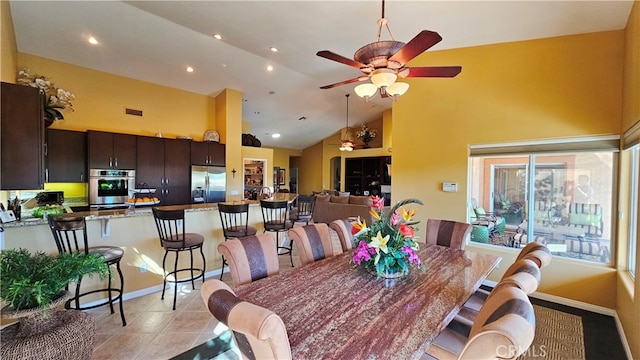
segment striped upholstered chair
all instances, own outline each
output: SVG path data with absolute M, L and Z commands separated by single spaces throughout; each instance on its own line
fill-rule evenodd
M 239 350 L 242 354 L 242 359 L 291 359 L 292 356 L 286 328 L 281 318 L 276 314 L 269 310 L 254 304 L 239 299 L 228 285 L 216 279 L 212 279 L 205 282 L 201 289 L 201 295 L 204 303 L 215 318 L 230 329 Z
M 218 250 L 226 259 L 228 263 L 234 287 L 274 275 L 279 273 L 279 262 L 276 248 L 273 246 L 274 238 L 271 233 L 261 234 L 228 240 L 218 245 Z
M 463 250 L 466 244 L 467 237 L 471 232 L 473 228 L 473 225 L 466 223 L 447 220 L 433 219 L 428 219 L 427 223 L 426 238 L 426 243 L 450 247 L 453 248 Z
M 346 219 L 333 220 L 330 224 L 329 223 L 330 228 L 334 230 L 337 234 L 339 238 L 342 248 L 343 252 L 353 249 L 353 244 L 354 236 L 352 232 L 352 220 Z
M 295 244 L 300 260 L 303 265 L 335 255 L 334 252 L 328 225 L 323 223 L 318 223 L 300 227 L 294 227 L 288 231 L 288 236 Z
M 427 350 L 423 359 L 515 359 L 529 348 L 533 342 L 535 331 L 535 313 L 526 293 L 517 287 L 513 286 L 504 286 L 496 289 L 496 293 L 489 298 L 480 311 L 470 331 L 468 338 L 447 327 L 436 337 Z
M 537 242 L 532 242 L 528 244 L 521 250 L 516 259 L 517 260 L 525 258 L 533 260 L 537 265 L 541 269 L 547 266 L 551 262 L 552 256 L 548 248 L 544 244 Z

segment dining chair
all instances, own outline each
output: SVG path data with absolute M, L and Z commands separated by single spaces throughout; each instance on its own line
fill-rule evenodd
M 457 249 L 463 250 L 466 244 L 467 238 L 473 229 L 473 225 L 467 223 L 448 220 L 432 219 L 428 219 L 426 233 L 426 243 L 431 244 L 444 246 Z
M 210 313 L 219 321 L 229 328 L 243 359 L 291 359 L 292 355 L 287 332 L 285 325 L 280 316 L 267 309 L 246 301 L 239 299 L 230 287 L 217 279 L 212 279 L 205 282 L 201 289 L 201 296 Z
M 80 277 L 76 283 L 76 289 L 72 296 L 65 304 L 65 309 L 84 310 L 91 309 L 109 304 L 111 313 L 114 314 L 113 302 L 118 301 L 122 325 L 127 326 L 123 309 L 122 297 L 124 286 L 124 279 L 120 264 L 124 254 L 124 250 L 120 247 L 103 245 L 95 246 L 89 246 L 86 223 L 85 217 L 56 217 L 49 215 L 47 218 L 49 226 L 56 244 L 59 254 L 65 253 L 70 254 L 78 252 L 83 252 L 84 254 L 97 253 L 104 257 L 104 262 L 109 266 L 108 281 L 107 287 L 83 292 L 81 290 L 82 277 Z M 106 300 L 93 305 L 82 305 L 79 300 L 87 295 L 106 292 L 108 296 Z M 119 278 L 120 285 L 118 289 L 112 285 L 112 278 L 111 265 L 115 265 Z M 113 293 L 118 293 L 114 297 Z
M 541 277 L 540 270 L 535 262 L 529 259 L 521 259 L 515 261 L 505 272 L 503 276 L 491 292 L 477 291 L 466 301 L 453 320 L 470 327 L 475 321 L 481 309 L 491 296 L 498 292 L 498 289 L 505 286 L 514 286 L 520 289 L 528 295 L 536 291 L 539 285 Z
M 248 220 L 249 204 L 230 204 L 218 203 L 218 210 L 220 217 L 222 226 L 223 234 L 225 241 L 231 239 L 255 235 L 257 232 L 256 228 L 248 224 Z M 228 264 L 224 255 L 222 255 L 222 263 L 220 277 L 221 281 L 224 273 L 224 267 Z
M 276 233 L 276 250 L 278 251 L 278 255 L 284 255 L 289 254 L 292 268 L 294 266 L 292 257 L 293 243 L 289 238 L 289 246 L 284 246 L 284 238 L 282 244 L 280 243 L 279 234 L 284 232 L 285 236 L 287 231 L 292 228 L 292 223 L 289 219 L 289 205 L 288 201 L 276 201 L 262 200 L 260 201 L 264 224 L 264 232 L 270 231 Z M 286 251 L 281 253 L 281 249 Z
M 260 234 L 232 239 L 221 243 L 217 247 L 218 251 L 228 260 L 229 269 L 234 287 L 274 275 L 279 274 L 279 262 L 276 249 L 273 245 L 273 234 Z
M 552 257 L 551 253 L 547 247 L 547 246 L 542 243 L 538 242 L 531 242 L 524 247 L 519 253 L 516 259 L 517 260 L 524 258 L 528 258 L 536 262 L 537 266 L 541 269 L 545 267 L 550 264 Z
M 514 359 L 526 351 L 532 344 L 535 333 L 535 315 L 533 307 L 526 293 L 517 287 L 513 286 L 504 286 L 499 289 L 482 307 L 467 337 L 466 337 L 447 326 L 431 343 L 422 359 Z
M 355 238 L 352 232 L 353 226 L 350 219 L 341 219 L 337 220 L 333 220 L 328 226 L 336 232 L 339 238 L 343 252 L 353 249 L 353 242 Z
M 315 202 L 316 197 L 313 195 L 303 196 L 305 195 L 301 195 L 296 198 L 297 206 L 290 210 L 289 218 L 294 226 L 296 222 L 304 222 L 307 226 L 313 217 L 313 213 Z
M 173 310 L 175 310 L 177 297 L 178 284 L 185 282 L 191 282 L 193 290 L 195 290 L 195 280 L 201 278 L 204 283 L 206 261 L 203 249 L 204 238 L 201 234 L 193 233 L 187 233 L 185 224 L 184 209 L 178 210 L 166 210 L 155 207 L 152 210 L 161 246 L 165 251 L 163 258 L 163 288 L 161 299 L 164 299 L 167 282 L 174 284 L 174 291 Z M 178 268 L 179 258 L 179 253 L 188 251 L 190 255 L 190 266 L 186 268 Z M 167 270 L 166 263 L 167 256 L 170 252 L 175 253 L 175 260 L 173 270 Z M 199 250 L 202 258 L 202 268 L 195 268 L 193 250 Z M 189 276 L 182 279 L 177 278 L 179 273 L 190 272 Z
M 289 238 L 296 244 L 296 248 L 302 265 L 306 265 L 315 261 L 323 259 L 327 257 L 333 256 L 334 252 L 328 225 L 323 223 L 321 223 L 292 228 L 288 232 Z

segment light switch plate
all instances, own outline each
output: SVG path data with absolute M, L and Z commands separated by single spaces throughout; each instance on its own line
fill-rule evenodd
M 443 182 L 442 186 L 442 190 L 445 192 L 457 192 L 457 188 L 458 184 L 457 183 L 447 182 Z

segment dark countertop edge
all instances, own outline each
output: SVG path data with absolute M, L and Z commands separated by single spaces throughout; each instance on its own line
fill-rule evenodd
M 124 209 L 112 210 L 96 210 L 76 212 L 63 214 L 64 217 L 75 217 L 80 216 L 85 217 L 87 221 L 95 220 L 130 217 L 145 216 L 151 216 L 152 214 L 151 207 L 145 207 L 143 208 Z M 183 205 L 159 206 L 159 208 L 177 210 L 183 209 L 187 212 L 208 211 L 217 210 L 217 203 L 212 203 L 210 204 L 191 204 Z M 1 224 L 5 228 L 9 228 L 42 225 L 46 225 L 47 223 L 46 219 L 38 218 L 29 218 L 31 219 L 5 223 Z M 259 205 L 259 201 L 236 201 L 230 203 L 247 203 L 251 205 Z

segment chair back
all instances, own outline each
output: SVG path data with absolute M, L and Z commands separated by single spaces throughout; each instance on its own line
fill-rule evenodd
M 220 254 L 224 256 L 228 263 L 232 279 L 233 285 L 235 287 L 270 276 L 275 275 L 279 273 L 279 263 L 277 251 L 274 245 L 274 238 L 272 234 L 268 233 L 233 239 L 220 243 L 217 248 Z
M 254 304 L 239 299 L 230 287 L 217 279 L 212 279 L 205 282 L 201 289 L 201 295 L 204 303 L 215 318 L 229 328 L 240 351 L 243 359 L 291 359 L 292 356 L 287 331 L 283 321 L 278 315 L 269 310 Z
M 152 210 L 161 246 L 165 248 L 185 248 L 185 232 L 184 209 L 178 210 L 166 210 L 155 207 Z
M 265 231 L 284 231 L 290 227 L 289 214 L 289 205 L 288 201 L 270 201 L 260 200 L 264 224 Z
M 303 265 L 332 256 L 333 256 L 333 247 L 328 225 L 323 223 L 318 224 L 314 224 L 293 228 L 288 231 L 288 236 L 296 245 L 301 262 Z
M 444 246 L 456 249 L 463 250 L 466 244 L 466 239 L 473 229 L 473 225 L 466 223 L 447 220 L 433 219 L 428 219 L 427 223 L 426 238 L 426 243 Z
M 218 203 L 218 208 L 222 226 L 223 234 L 226 239 L 238 238 L 256 234 L 255 229 L 248 225 L 248 218 L 249 204 L 228 204 Z
M 568 226 L 582 228 L 587 236 L 602 237 L 603 233 L 603 227 L 604 223 L 603 216 L 603 207 L 599 204 L 571 203 L 569 207 L 569 213 Z
M 541 269 L 547 266 L 551 262 L 552 256 L 548 248 L 543 243 L 537 242 L 531 242 L 524 247 L 517 256 L 516 260 L 527 258 L 533 260 L 537 265 Z
M 316 197 L 313 195 L 301 195 L 297 197 L 297 207 L 291 211 L 291 219 L 294 219 L 298 221 L 309 221 L 312 219 L 315 202 Z
M 471 329 L 468 340 L 457 359 L 514 359 L 526 351 L 533 342 L 535 331 L 535 313 L 527 295 L 517 287 L 503 286 L 494 290 L 496 293 L 487 299 L 480 310 Z
M 540 269 L 534 261 L 529 259 L 519 259 L 514 262 L 505 272 L 503 276 L 496 286 L 496 288 L 506 284 L 518 287 L 527 294 L 530 294 L 537 290 L 541 279 Z
M 88 255 L 89 247 L 86 226 L 86 222 L 84 217 L 63 217 L 50 215 L 47 217 L 48 223 L 50 228 L 59 253 L 60 254 L 71 254 L 77 252 L 83 252 Z
M 352 249 L 353 247 L 354 236 L 352 232 L 353 225 L 351 224 L 351 220 L 347 219 L 341 219 L 333 221 L 329 224 L 330 228 L 337 232 L 342 248 L 343 252 L 345 252 Z

